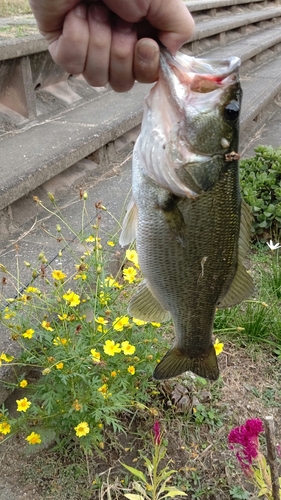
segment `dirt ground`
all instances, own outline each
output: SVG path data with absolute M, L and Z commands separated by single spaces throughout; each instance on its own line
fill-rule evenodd
M 280 360 L 263 350 L 252 347 L 243 348 L 226 341 L 224 351 L 219 358 L 221 374 L 220 380 L 213 385 L 208 382 L 201 387 L 194 384 L 194 379 L 190 374 L 158 386 L 160 394 L 155 404 L 160 421 L 165 421 L 165 437 L 168 441 L 167 457 L 172 460 L 172 467 L 178 471 L 179 486 L 187 489 L 189 499 L 227 500 L 233 498 L 229 492 L 234 486 L 243 485 L 250 492 L 252 488 L 247 482 L 232 452 L 227 446 L 227 438 L 230 428 L 244 423 L 249 418 L 263 418 L 268 415 L 274 415 L 277 442 L 281 439 L 280 433 L 281 419 Z M 146 447 L 145 452 L 149 455 L 148 444 L 141 438 L 150 433 L 151 419 L 140 413 L 133 425 L 127 415 L 128 435 L 115 436 L 108 430 L 106 447 L 103 454 L 88 457 L 87 464 L 75 449 L 65 450 L 64 456 L 60 456 L 50 449 L 37 449 L 37 453 L 29 455 L 30 449 L 19 436 L 10 440 L 2 446 L 1 455 L 0 500 L 49 500 L 120 499 L 124 498 L 122 493 L 124 470 L 119 463 L 123 461 L 135 467 L 142 465 L 137 451 Z M 174 389 L 186 388 L 184 400 L 175 404 Z M 6 403 L 13 410 L 15 400 L 18 395 L 13 394 Z M 196 424 L 196 406 L 202 415 L 202 424 Z M 264 439 L 262 437 L 262 452 L 266 452 Z M 256 498 L 250 494 L 248 498 Z

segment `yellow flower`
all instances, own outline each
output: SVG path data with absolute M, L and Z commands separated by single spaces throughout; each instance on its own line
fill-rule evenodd
M 131 375 L 134 375 L 135 373 L 135 367 L 133 366 L 129 366 L 127 370 Z
M 41 438 L 40 434 L 33 432 L 31 434 L 27 436 L 25 440 L 29 442 L 29 444 L 33 445 L 42 443 L 41 442 Z
M 122 317 L 117 317 L 113 324 L 113 329 L 117 331 L 123 331 L 124 326 L 129 326 L 129 318 L 126 316 L 120 316 Z
M 109 276 L 110 277 L 106 277 L 104 281 L 105 285 L 109 287 L 118 288 L 122 288 L 122 284 L 121 286 L 116 280 Z
M 63 369 L 64 365 L 64 363 L 62 362 L 58 362 L 60 363 L 56 364 L 56 369 L 60 370 Z
M 35 333 L 33 329 L 28 329 L 21 335 L 25 338 L 31 339 L 32 338 L 34 333 Z
M 129 345 L 131 344 L 127 341 L 123 341 L 121 344 L 121 349 L 122 349 L 124 354 L 127 355 L 135 354 L 134 353 L 136 348 L 134 347 L 136 346 Z
M 217 357 L 223 350 L 224 345 L 223 343 L 219 343 L 219 341 L 217 338 L 214 344 L 214 346 L 216 353 Z
M 135 250 L 131 250 L 127 249 L 126 252 L 126 256 L 127 260 L 128 260 L 134 263 L 137 268 L 139 268 L 138 257 L 138 255 L 136 251 Z
M 7 422 L 3 422 L 1 423 L 0 424 L 0 433 L 4 434 L 5 435 L 11 432 L 11 427 L 9 423 Z
M 73 279 L 76 280 L 80 279 L 84 281 L 87 279 L 87 275 L 84 273 L 80 274 L 79 272 Z
M 114 245 L 116 244 L 112 241 L 107 241 L 107 245 L 111 246 L 112 247 L 116 246 Z
M 142 320 L 140 320 L 138 319 L 133 317 L 132 320 L 137 326 L 141 326 L 146 324 L 148 323 Z
M 81 437 L 86 436 L 90 431 L 90 429 L 88 423 L 84 421 L 85 422 L 80 422 L 74 429 L 76 432 L 76 436 L 80 438 Z
M 28 293 L 32 293 L 41 294 L 41 292 L 38 288 L 30 286 L 26 289 L 27 294 Z
M 117 353 L 120 353 L 121 351 L 120 345 L 119 343 L 115 344 L 115 341 L 109 340 L 107 340 L 104 345 L 103 347 L 104 353 L 110 356 L 114 356 L 116 352 Z
M 68 319 L 68 315 L 65 313 L 61 314 L 63 315 L 58 315 L 58 318 L 62 321 L 67 320 Z
M 77 399 L 73 402 L 72 406 L 76 411 L 80 411 L 82 407 L 82 406 Z
M 111 373 L 111 377 L 115 378 L 117 376 L 117 372 L 116 371 L 112 371 Z
M 21 388 L 25 388 L 28 384 L 27 380 L 23 379 L 19 384 L 19 385 Z
M 156 328 L 161 326 L 161 323 L 155 322 L 151 322 L 150 324 L 155 327 L 156 327 Z
M 95 241 L 95 237 L 91 235 L 89 237 L 84 240 L 87 242 L 91 242 Z
M 52 274 L 52 278 L 55 280 L 59 281 L 63 280 L 68 276 L 60 270 L 53 270 Z
M 53 344 L 57 346 L 61 345 L 65 345 L 69 342 L 68 341 L 66 338 L 62 338 L 58 336 L 53 340 Z
M 136 280 L 135 279 L 137 273 L 136 269 L 132 267 L 130 267 L 123 269 L 123 272 L 124 280 L 130 282 L 128 283 L 132 283 Z
M 26 412 L 29 407 L 31 406 L 31 402 L 26 399 L 28 398 L 24 397 L 23 399 L 17 400 L 16 399 L 17 406 L 18 404 L 17 411 L 19 411 Z
M 70 290 L 69 289 L 67 293 L 63 295 L 63 299 L 72 307 L 75 307 L 80 304 L 80 299 L 79 295 L 74 293 L 74 292 Z
M 16 315 L 15 312 L 6 312 L 4 316 L 4 319 L 9 319 L 15 316 Z
M 42 320 L 41 326 L 46 330 L 50 331 L 54 331 L 54 329 L 50 326 L 50 322 L 48 322 L 44 320 L 43 322 Z
M 107 320 L 104 318 L 100 316 L 97 318 L 95 318 L 95 322 L 100 323 L 98 324 L 104 325 L 108 324 L 108 320 Z
M 95 363 L 100 363 L 100 358 L 101 356 L 99 352 L 94 349 L 91 349 L 91 354 L 92 358 Z
M 110 295 L 103 292 L 100 292 L 99 296 L 99 300 L 101 305 L 108 305 L 108 303 L 110 300 Z
M 103 386 L 102 386 L 98 389 L 98 393 L 99 391 L 103 396 L 106 399 L 113 394 L 108 392 L 108 388 L 107 384 L 103 384 Z
M 5 353 L 2 352 L 0 356 L 0 364 L 1 366 L 1 361 L 3 361 L 7 363 L 11 362 L 14 358 L 14 356 L 10 356 L 5 354 Z
M 97 330 L 98 332 L 105 333 L 109 330 L 107 329 L 102 325 L 98 325 Z

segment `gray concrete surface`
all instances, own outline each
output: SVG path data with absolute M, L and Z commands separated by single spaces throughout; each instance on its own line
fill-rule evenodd
M 37 187 L 102 146 L 122 135 L 140 123 L 143 109 L 143 100 L 151 86 L 136 84 L 131 91 L 121 94 L 117 94 L 112 91 L 106 94 L 105 100 L 100 96 L 78 105 L 72 110 L 63 112 L 54 121 L 46 121 L 38 125 L 7 137 L 0 138 L 1 164 L 0 209 L 9 205 L 14 201 Z

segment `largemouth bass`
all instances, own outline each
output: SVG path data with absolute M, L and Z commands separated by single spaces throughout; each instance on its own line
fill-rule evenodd
M 163 48 L 161 54 L 159 79 L 146 99 L 141 132 L 135 145 L 133 159 L 132 201 L 125 217 L 120 242 L 123 246 L 133 241 L 135 236 L 140 266 L 145 279 L 138 289 L 129 306 L 129 311 L 133 316 L 146 321 L 165 321 L 171 317 L 174 323 L 176 338 L 175 345 L 157 365 L 153 375 L 155 379 L 168 379 L 190 370 L 204 378 L 216 380 L 219 375 L 216 353 L 212 341 L 212 330 L 216 308 L 233 306 L 246 298 L 253 292 L 253 284 L 241 261 L 247 250 L 251 221 L 249 209 L 241 199 L 239 184 L 238 150 L 239 120 L 242 93 L 238 73 L 240 58 L 232 57 L 220 61 L 199 59 L 179 53 L 174 58 Z

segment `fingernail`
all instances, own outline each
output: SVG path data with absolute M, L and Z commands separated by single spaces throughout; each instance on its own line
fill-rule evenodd
M 142 42 L 140 40 L 138 43 L 137 54 L 139 58 L 145 62 L 149 63 L 153 61 L 158 53 L 159 52 L 159 48 L 157 49 L 156 43 L 146 40 Z
M 84 19 L 88 18 L 87 17 L 87 8 L 85 4 L 81 3 L 74 8 L 74 11 L 77 17 Z

